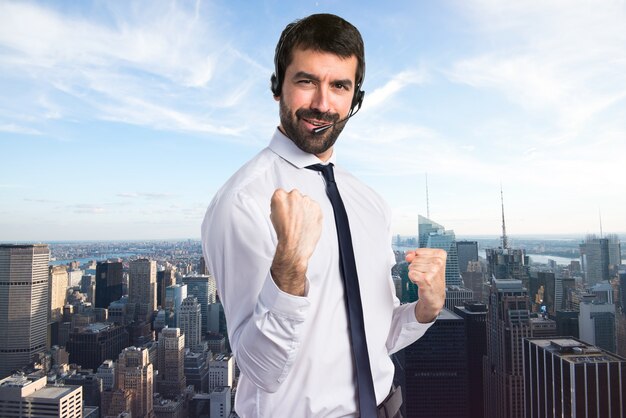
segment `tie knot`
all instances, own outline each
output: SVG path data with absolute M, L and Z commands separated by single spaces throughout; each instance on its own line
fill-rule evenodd
M 327 165 L 320 164 L 316 164 L 308 166 L 305 167 L 305 168 L 316 171 L 321 172 L 327 182 L 330 182 L 335 183 L 333 165 L 332 163 L 328 163 Z

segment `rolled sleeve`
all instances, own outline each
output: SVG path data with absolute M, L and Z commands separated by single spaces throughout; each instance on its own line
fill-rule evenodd
M 297 296 L 289 294 L 283 291 L 277 286 L 270 273 L 264 283 L 259 296 L 259 302 L 270 312 L 276 315 L 297 321 L 304 321 L 310 305 L 307 295 L 309 286 L 308 279 L 305 288 L 305 296 Z
M 415 316 L 415 310 L 416 302 L 398 306 L 395 308 L 393 318 L 391 331 L 387 343 L 387 348 L 390 355 L 404 348 L 423 336 L 426 331 L 433 325 L 435 321 L 427 323 L 422 323 L 418 322 Z

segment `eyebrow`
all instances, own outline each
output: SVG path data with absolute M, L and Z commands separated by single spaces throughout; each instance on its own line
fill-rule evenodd
M 320 81 L 318 77 L 312 74 L 308 73 L 304 71 L 297 71 L 292 78 L 293 80 L 302 78 L 309 79 L 315 81 Z M 352 80 L 348 79 L 342 79 L 338 80 L 333 80 L 332 83 L 335 84 L 342 84 L 351 89 L 353 87 L 353 83 Z

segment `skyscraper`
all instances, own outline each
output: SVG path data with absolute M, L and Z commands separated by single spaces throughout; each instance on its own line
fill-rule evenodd
M 585 284 L 591 286 L 609 279 L 609 240 L 606 238 L 598 238 L 594 235 L 588 235 L 583 243 L 579 245 L 582 264 L 582 268 L 584 272 Z
M 124 327 L 108 323 L 95 323 L 80 327 L 74 328 L 70 334 L 66 347 L 70 357 L 70 362 L 82 366 L 82 368 L 95 370 L 107 359 L 111 359 L 116 358 L 123 349 L 128 346 L 129 338 L 128 333 Z
M 202 333 L 207 332 L 208 328 L 208 305 L 216 302 L 216 283 L 214 277 L 210 275 L 198 275 L 194 276 L 189 276 L 183 277 L 182 282 L 187 285 L 187 295 L 192 295 L 196 297 L 201 307 L 202 321 Z
M 484 383 L 482 367 L 483 356 L 486 356 L 486 325 L 487 307 L 484 303 L 471 302 L 467 302 L 462 306 L 456 306 L 453 311 L 464 320 L 466 340 L 468 372 L 468 383 L 467 387 L 468 397 L 468 418 L 484 418 L 484 408 L 483 404 L 484 394 Z
M 208 318 L 207 323 L 207 331 L 210 333 L 216 333 L 224 335 L 227 335 L 227 330 L 223 306 L 220 301 L 216 303 L 212 303 L 208 305 L 207 314 Z
M 101 402 L 101 393 L 103 389 L 102 380 L 95 374 L 91 371 L 80 371 L 68 376 L 63 379 L 63 383 L 66 385 L 82 387 L 82 400 L 84 405 L 99 407 Z
M 464 288 L 457 286 L 448 286 L 446 289 L 445 308 L 451 311 L 454 311 L 455 306 L 463 306 L 465 302 L 474 300 L 473 296 L 473 292 L 469 289 Z
M 501 280 L 493 278 L 490 291 L 487 318 L 487 354 L 483 360 L 483 373 L 485 385 L 485 418 L 522 418 L 524 414 L 524 401 L 522 339 L 530 336 L 530 317 L 528 295 L 520 280 L 507 279 Z
M 158 374 L 156 383 L 158 392 L 164 397 L 170 399 L 174 399 L 182 393 L 186 386 L 186 381 L 184 373 L 184 364 L 185 338 L 181 333 L 179 328 L 164 328 L 161 332 L 158 341 Z
M 166 288 L 165 310 L 166 324 L 171 327 L 177 327 L 177 316 L 178 312 L 183 300 L 187 297 L 187 284 L 175 284 Z
M 547 312 L 553 315 L 555 314 L 556 278 L 554 272 L 534 272 L 530 275 L 529 282 L 529 293 L 532 312 L 540 312 L 544 305 Z
M 145 321 L 150 319 L 157 306 L 156 265 L 156 261 L 145 259 L 132 260 L 129 264 L 129 302 L 136 305 L 136 316 L 139 321 Z
M 524 374 L 526 418 L 571 417 L 584 417 L 619 418 L 626 416 L 626 359 L 617 356 L 573 338 L 529 338 L 524 340 L 523 350 L 524 360 Z
M 87 299 L 90 303 L 95 304 L 95 295 L 96 281 L 94 275 L 86 274 L 81 277 L 81 285 L 80 283 L 81 292 L 87 296 Z
M 468 271 L 468 266 L 469 262 L 478 262 L 478 241 L 470 241 L 464 240 L 456 242 L 458 257 L 458 263 L 460 272 L 463 273 Z
M 405 416 L 413 418 L 423 417 L 428 418 L 436 417 L 441 418 L 466 418 L 468 411 L 468 371 L 465 326 L 462 318 L 446 309 L 443 309 L 436 321 L 424 336 L 404 349 L 404 362 L 400 368 L 404 370 L 404 380 L 401 384 L 404 400 Z
M 494 277 L 499 280 L 508 279 L 521 280 L 524 286 L 528 286 L 529 282 L 529 258 L 525 253 L 525 249 L 503 248 L 487 248 L 486 253 L 489 280 Z
M 118 300 L 123 296 L 123 267 L 121 262 L 107 262 L 98 262 L 96 268 L 96 286 L 95 307 L 100 308 L 107 308 L 111 302 Z
M 479 261 L 468 262 L 468 271 L 462 272 L 462 276 L 464 285 L 473 292 L 474 301 L 485 302 L 487 298 L 485 289 L 486 281 L 486 275 L 482 263 Z
M 107 359 L 98 367 L 97 371 L 96 376 L 102 380 L 103 389 L 113 389 L 115 386 L 115 364 L 113 360 Z
M 623 268 L 623 269 L 619 271 L 619 299 L 622 310 L 622 314 L 626 316 L 626 268 Z
M 176 279 L 175 275 L 176 267 L 167 265 L 164 270 L 157 271 L 157 305 L 164 309 L 165 305 L 166 289 L 169 286 L 176 284 Z
M 116 389 L 132 395 L 131 408 L 132 417 L 147 418 L 154 418 L 153 407 L 153 366 L 150 362 L 147 348 L 139 348 L 132 346 L 124 349 L 120 354 L 116 366 Z
M 616 353 L 622 356 L 626 356 L 626 266 L 621 266 L 618 272 L 619 293 L 615 316 L 616 322 L 617 346 Z
M 199 348 L 202 335 L 202 327 L 201 308 L 195 296 L 189 296 L 183 300 L 177 316 L 178 326 L 184 335 L 185 347 L 193 351 L 197 350 Z
M 420 215 L 418 217 L 419 243 L 420 247 L 435 248 L 444 249 L 447 253 L 445 279 L 447 286 L 458 286 L 462 285 L 459 267 L 456 240 L 455 235 L 453 230 L 447 230 L 442 226 Z
M 212 418 L 228 418 L 231 413 L 231 406 L 232 402 L 231 397 L 231 387 L 217 387 L 211 392 L 210 397 L 210 412 L 209 416 Z
M 614 353 L 616 352 L 615 319 L 615 305 L 612 303 L 598 301 L 596 295 L 585 295 L 579 306 L 579 338 L 587 343 Z
M 218 387 L 231 387 L 233 386 L 235 359 L 231 354 L 216 354 L 209 362 L 209 377 L 208 375 L 209 393 Z
M 209 368 L 207 356 L 207 352 L 198 353 L 187 350 L 186 349 L 184 361 L 184 371 L 186 379 L 188 385 L 193 385 L 196 393 L 208 393 L 208 378 Z
M 621 252 L 621 244 L 618 235 L 614 234 L 610 234 L 606 236 L 608 241 L 609 263 L 610 274 L 618 274 L 619 267 L 622 263 Z
M 66 266 L 51 266 L 49 270 L 50 283 L 49 285 L 50 317 L 50 322 L 57 322 L 62 320 L 63 312 L 63 307 L 65 306 L 67 298 L 66 299 L 68 284 L 68 275 Z
M 32 362 L 35 357 L 46 350 L 49 301 L 48 303 L 48 273 L 49 251 L 48 246 L 44 244 L 26 245 L 18 245 L 0 244 L 0 323 L 2 327 L 0 334 L 0 378 L 9 375 L 11 371 L 22 367 Z

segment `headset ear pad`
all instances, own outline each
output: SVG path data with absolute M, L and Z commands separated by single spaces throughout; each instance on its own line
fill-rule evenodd
M 279 97 L 281 93 L 280 84 L 277 77 L 275 73 L 271 75 L 270 84 L 271 82 L 270 87 L 272 92 L 275 97 Z
M 351 110 L 361 106 L 364 98 L 365 93 L 364 91 L 359 89 L 357 93 L 354 95 L 353 100 L 351 104 Z

